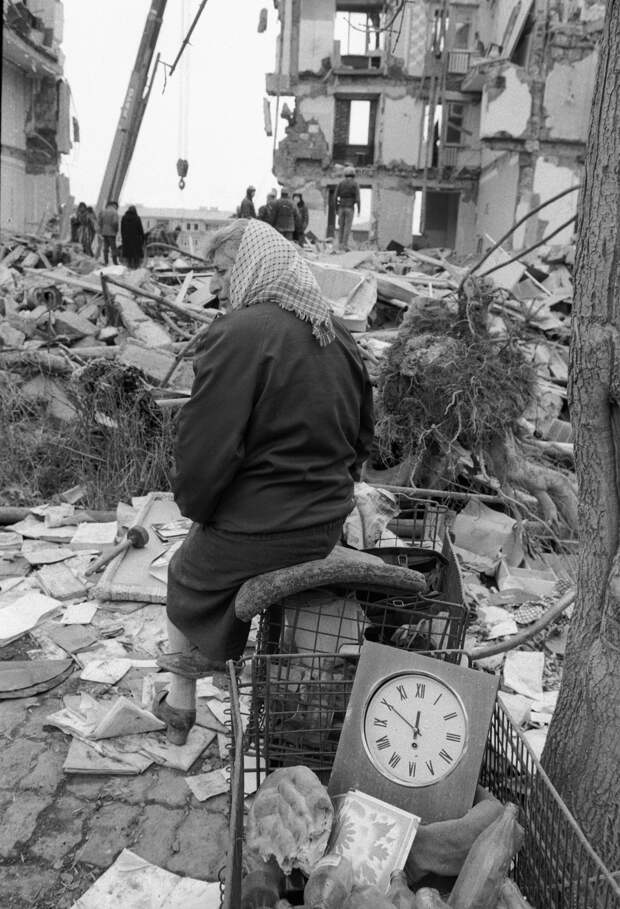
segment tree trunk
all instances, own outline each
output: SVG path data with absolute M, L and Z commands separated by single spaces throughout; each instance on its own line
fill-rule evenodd
M 565 659 L 563 683 L 541 762 L 596 851 L 611 870 L 620 868 L 620 343 L 619 223 L 620 219 L 619 167 L 620 155 L 620 0 L 609 0 L 591 114 L 584 186 L 580 203 L 570 362 L 569 397 L 575 440 L 576 471 L 579 484 L 580 551 L 576 602 Z

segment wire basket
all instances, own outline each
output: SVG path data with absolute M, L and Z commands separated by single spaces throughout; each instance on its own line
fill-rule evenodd
M 378 545 L 382 547 L 390 545 L 395 535 L 400 543 L 423 549 L 440 550 L 447 525 L 448 507 L 429 499 L 417 499 L 404 494 L 395 494 L 400 508 L 399 515 L 390 521 L 378 541 Z
M 358 655 L 364 640 L 372 640 L 409 650 L 440 651 L 463 648 L 469 610 L 461 603 L 450 603 L 435 595 L 400 595 L 385 596 L 365 590 L 345 588 L 340 590 L 310 590 L 289 598 L 284 603 L 271 606 L 261 617 L 257 637 L 257 654 L 297 653 L 302 654 L 333 654 L 341 657 Z
M 298 655 L 265 655 L 237 664 L 229 663 L 232 736 L 231 803 L 227 862 L 223 877 L 222 909 L 236 909 L 240 906 L 244 823 L 244 790 L 246 777 L 251 778 L 252 788 L 259 785 L 269 772 L 288 763 L 308 765 L 327 783 L 357 664 L 356 658 L 314 654 L 303 658 Z M 497 703 L 491 725 L 479 781 L 503 802 L 511 801 L 520 806 L 520 821 L 525 831 L 525 842 L 513 865 L 511 874 L 535 909 L 620 909 L 620 888 L 592 848 L 534 756 L 523 735 Z M 301 714 L 291 695 L 291 686 L 295 686 L 302 706 Z M 242 716 L 241 701 L 250 704 L 249 715 Z M 329 669 L 331 677 L 321 679 Z

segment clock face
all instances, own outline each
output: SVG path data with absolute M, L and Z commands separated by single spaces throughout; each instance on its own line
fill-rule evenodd
M 362 722 L 362 738 L 366 752 L 376 769 L 388 779 L 408 787 L 423 787 L 432 785 L 442 780 L 451 773 L 467 750 L 468 736 L 468 718 L 461 699 L 447 684 L 430 674 L 416 671 L 398 673 L 380 682 L 372 691 L 367 699 Z

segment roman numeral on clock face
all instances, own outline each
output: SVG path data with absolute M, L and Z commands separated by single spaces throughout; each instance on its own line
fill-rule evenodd
M 402 684 L 397 686 L 397 690 L 399 693 L 401 700 L 402 701 L 407 699 L 407 693 L 403 685 Z
M 432 761 L 428 760 L 427 762 L 426 760 L 426 765 L 430 774 L 434 776 L 434 770 L 433 766 Z
M 439 757 L 441 757 L 445 762 L 449 764 L 453 762 L 453 759 L 451 755 L 444 749 L 442 749 L 439 753 Z
M 376 740 L 376 745 L 378 749 L 382 750 L 390 747 L 390 740 L 386 735 Z
M 458 716 L 456 712 L 452 712 L 443 716 L 444 721 L 448 721 L 449 720 L 454 719 Z
M 388 723 L 387 719 L 384 719 L 375 717 L 373 721 L 373 725 L 375 726 L 382 727 L 386 728 Z
M 425 696 L 425 687 L 426 687 L 424 683 L 416 683 L 416 690 L 415 697 L 418 698 L 422 698 L 422 700 Z
M 391 767 L 394 768 L 397 766 L 401 759 L 401 757 L 398 753 L 394 752 L 391 756 L 388 762 Z
M 460 742 L 461 740 L 461 735 L 455 733 L 449 732 L 446 735 L 446 739 L 449 741 L 456 742 Z
M 408 762 L 409 768 L 409 776 L 411 777 L 415 777 L 416 773 L 416 763 L 411 761 Z

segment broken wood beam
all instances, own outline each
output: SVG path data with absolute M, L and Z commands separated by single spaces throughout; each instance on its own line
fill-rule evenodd
M 181 250 L 177 247 L 158 241 L 154 241 L 147 244 L 146 248 L 147 250 L 154 247 L 167 249 L 177 253 L 179 257 L 192 259 L 200 262 L 204 265 L 212 268 L 212 264 L 203 258 L 194 254 Z
M 100 293 L 100 288 L 91 281 L 90 282 L 73 275 L 66 275 L 53 270 L 24 267 L 23 272 L 42 278 L 57 284 L 63 284 L 91 292 L 96 294 Z
M 72 525 L 80 523 L 103 523 L 117 521 L 116 511 L 85 510 L 76 510 L 67 518 L 67 523 Z M 31 509 L 27 507 L 7 506 L 0 505 L 0 525 L 3 526 L 9 525 L 25 519 L 31 514 Z
M 164 307 L 188 319 L 193 319 L 210 325 L 214 317 L 198 311 L 192 311 L 177 305 L 160 295 L 149 292 L 131 285 L 117 278 L 108 275 L 105 282 L 109 285 L 114 285 L 126 290 L 139 297 L 141 296 L 154 301 Z
M 0 350 L 0 367 L 4 368 L 13 366 L 26 365 L 37 367 L 40 371 L 45 373 L 65 376 L 71 374 L 72 370 L 70 365 L 64 357 L 39 350 L 17 350 L 4 351 Z
M 366 481 L 371 486 L 415 498 L 430 498 L 434 497 L 441 498 L 451 498 L 459 500 L 465 500 L 474 499 L 483 502 L 500 504 L 505 504 L 505 498 L 501 496 L 496 495 L 468 492 L 457 492 L 446 490 L 442 490 L 399 486 Z

